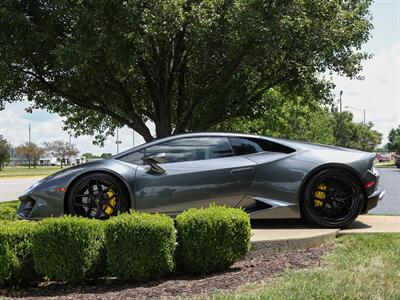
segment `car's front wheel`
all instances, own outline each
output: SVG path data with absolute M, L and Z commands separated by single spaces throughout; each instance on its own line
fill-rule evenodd
M 363 204 L 363 195 L 361 186 L 353 175 L 343 170 L 335 169 L 324 170 L 318 173 L 309 180 L 304 192 L 302 204 L 302 211 L 304 216 L 311 222 L 324 227 L 333 228 L 342 228 L 347 226 L 355 220 L 361 211 Z
M 103 173 L 90 173 L 79 178 L 72 186 L 69 192 L 68 199 L 68 206 L 69 212 L 73 215 L 99 219 L 106 219 L 110 217 L 129 210 L 129 198 L 123 186 L 117 179 L 110 175 Z

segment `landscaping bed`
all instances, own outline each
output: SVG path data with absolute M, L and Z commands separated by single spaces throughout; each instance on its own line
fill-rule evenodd
M 158 299 L 165 297 L 193 297 L 201 296 L 205 297 L 218 292 L 231 291 L 245 285 L 263 282 L 281 273 L 285 270 L 296 270 L 308 267 L 313 267 L 320 266 L 324 256 L 331 251 L 334 245 L 330 244 L 321 247 L 298 251 L 291 251 L 267 257 L 263 257 L 237 262 L 226 271 L 206 276 L 193 276 L 177 275 L 171 276 L 162 280 L 149 282 L 144 284 L 137 284 L 127 283 L 117 280 L 97 280 L 91 281 L 84 285 L 79 285 L 63 284 L 55 282 L 49 282 L 38 287 L 16 291 L 12 291 L 7 294 L 10 297 L 28 297 L 33 299 L 43 297 L 56 297 L 59 299 L 111 299 L 134 298 Z

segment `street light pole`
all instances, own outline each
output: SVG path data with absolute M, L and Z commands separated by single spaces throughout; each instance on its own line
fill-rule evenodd
M 366 110 L 368 109 L 363 108 L 363 109 L 351 106 L 346 106 L 344 107 L 349 109 L 350 108 L 355 110 L 362 111 L 363 113 L 363 125 L 366 125 Z
M 366 110 L 364 107 L 363 112 L 363 123 L 365 127 L 366 124 Z
M 119 134 L 118 127 L 116 131 L 116 135 L 117 141 L 116 139 L 117 150 L 117 154 L 119 154 L 119 144 L 123 143 L 119 140 Z

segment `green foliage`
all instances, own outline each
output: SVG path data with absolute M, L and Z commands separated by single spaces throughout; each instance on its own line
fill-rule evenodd
M 320 73 L 334 72 L 350 77 L 356 77 L 361 68 L 361 61 L 369 56 L 359 49 L 368 40 L 371 27 L 369 8 L 372 0 L 287 0 L 278 2 L 273 0 L 193 1 L 184 0 L 112 1 L 51 0 L 39 1 L 6 0 L 0 2 L 0 108 L 4 103 L 27 99 L 32 101 L 32 107 L 45 108 L 66 118 L 66 127 L 80 134 L 90 134 L 102 142 L 104 135 L 113 134 L 117 126 L 128 125 L 148 141 L 153 138 L 146 123 L 149 119 L 154 123 L 157 137 L 163 137 L 177 132 L 206 130 L 215 125 L 236 117 L 251 118 L 262 109 L 259 105 L 264 92 L 274 87 L 278 87 L 298 95 L 307 89 L 317 100 L 326 97 L 331 84 L 320 79 Z
M 36 270 L 40 274 L 52 280 L 75 282 L 88 278 L 96 269 L 100 261 L 101 253 L 104 240 L 104 225 L 101 221 L 77 217 L 71 217 L 67 216 L 62 218 L 50 218 L 42 220 L 38 226 L 33 243 L 33 256 Z
M 240 209 L 212 206 L 210 208 L 204 209 L 191 209 L 177 216 L 176 224 L 178 239 L 178 251 L 177 255 L 178 265 L 184 271 L 190 273 L 203 274 L 222 270 L 229 267 L 232 263 L 243 257 L 248 251 L 250 247 L 251 228 L 249 217 L 245 212 Z
M 335 144 L 334 131 L 334 121 L 328 109 L 321 106 L 319 102 L 315 100 L 310 100 L 306 101 L 303 97 L 295 97 L 285 94 L 278 90 L 273 89 L 264 94 L 262 101 L 264 108 L 263 113 L 256 118 L 252 119 L 243 118 L 235 119 L 228 123 L 215 128 L 218 130 L 249 133 L 310 142 L 326 144 Z
M 389 141 L 387 145 L 388 151 L 395 152 L 400 154 L 400 124 L 397 129 L 395 128 L 391 129 L 390 133 L 389 131 L 388 139 Z
M 353 121 L 353 116 L 350 112 L 346 111 L 340 114 L 335 107 L 329 109 L 326 105 L 322 105 L 317 100 L 310 98 L 306 101 L 303 97 L 295 97 L 276 89 L 272 89 L 265 93 L 262 101 L 264 109 L 262 114 L 253 119 L 235 119 L 225 124 L 216 127 L 217 130 L 229 130 L 237 132 L 249 133 L 303 141 L 317 143 L 334 145 L 349 148 L 365 151 L 372 152 L 378 147 L 382 139 L 382 134 L 373 129 L 373 124 L 370 122 L 364 125 Z
M 174 269 L 175 232 L 173 220 L 167 216 L 161 215 L 155 215 L 133 212 L 130 214 L 122 214 L 109 220 L 105 229 L 106 235 L 106 242 L 105 244 L 108 268 L 111 274 L 127 280 L 142 281 L 153 279 L 157 279 L 170 272 Z
M 12 221 L 17 220 L 17 215 L 16 217 L 17 211 L 17 210 L 15 207 L 11 206 L 0 206 L 0 221 L 9 220 L 7 221 Z
M 32 242 L 36 225 L 35 223 L 27 222 L 26 221 L 10 222 L 0 221 L 0 286 L 17 286 L 35 281 L 38 277 L 34 270 L 32 256 L 31 254 Z
M 10 159 L 10 151 L 11 149 L 9 144 L 5 138 L 0 134 L 0 171 L 1 171 L 5 163 L 7 163 Z
M 382 134 L 377 131 L 372 129 L 374 124 L 370 122 L 366 124 L 358 123 L 353 123 L 353 117 L 352 113 L 346 111 L 341 114 L 337 112 L 333 114 L 333 116 L 335 123 L 334 132 L 335 140 L 334 144 L 338 146 L 360 150 L 370 152 L 374 152 L 381 142 L 382 138 Z

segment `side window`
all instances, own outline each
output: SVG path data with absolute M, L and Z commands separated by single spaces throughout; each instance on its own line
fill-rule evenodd
M 148 156 L 165 153 L 165 163 L 169 163 L 210 159 L 228 157 L 234 155 L 230 144 L 227 138 L 223 137 L 200 137 L 196 138 L 183 138 L 151 146 L 142 150 L 131 153 L 119 159 L 127 162 L 140 165 L 144 164 L 142 159 L 144 156 Z
M 229 140 L 232 146 L 235 155 L 243 155 L 256 153 L 264 151 L 262 147 L 257 143 L 249 139 L 243 138 L 229 138 Z
M 203 160 L 226 157 L 233 156 L 233 151 L 227 138 L 221 137 L 200 137 L 198 138 L 185 138 L 179 139 L 153 146 L 146 148 L 144 154 L 145 156 L 149 155 L 153 155 L 161 153 L 166 153 L 166 163 L 170 163 L 188 161 Z
M 124 156 L 120 158 L 119 159 L 119 160 L 134 164 L 138 165 L 142 165 L 143 163 L 142 159 L 144 155 L 144 151 L 142 150 L 140 151 L 133 152 Z

